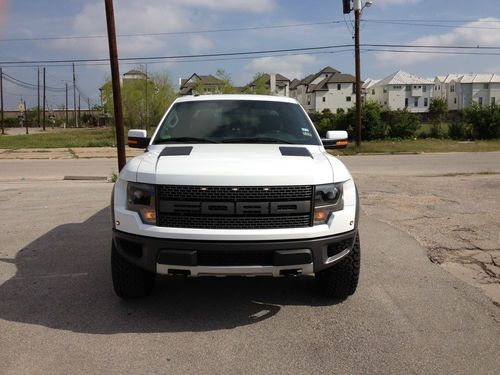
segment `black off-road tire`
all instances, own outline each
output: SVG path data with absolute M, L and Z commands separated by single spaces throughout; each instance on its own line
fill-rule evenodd
M 355 240 L 354 245 L 350 253 L 338 263 L 332 267 L 320 272 L 316 273 L 316 280 L 319 291 L 327 297 L 344 300 L 355 292 L 358 284 L 360 269 L 360 243 L 359 234 L 357 234 Z
M 120 255 L 117 250 L 114 243 L 112 243 L 111 256 L 111 264 L 112 278 L 114 290 L 117 296 L 126 299 L 145 297 L 151 293 L 154 287 L 155 281 L 155 273 L 144 270 L 136 266 L 129 262 Z

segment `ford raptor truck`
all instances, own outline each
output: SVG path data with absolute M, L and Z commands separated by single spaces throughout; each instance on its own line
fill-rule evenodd
M 306 112 L 295 99 L 275 96 L 243 95 L 208 95 L 183 97 L 174 101 L 160 122 L 151 138 L 147 138 L 145 130 L 129 130 L 128 141 L 129 146 L 145 149 L 144 153 L 130 160 L 120 173 L 113 190 L 111 208 L 113 226 L 111 256 L 112 277 L 115 293 L 122 298 L 135 298 L 145 296 L 153 290 L 156 274 L 192 276 L 228 275 L 247 276 L 265 275 L 272 276 L 314 275 L 320 292 L 335 299 L 345 299 L 356 291 L 360 269 L 360 243 L 358 231 L 359 205 L 357 190 L 351 175 L 343 163 L 328 153 L 326 149 L 345 147 L 348 137 L 346 131 L 330 131 L 321 140 Z

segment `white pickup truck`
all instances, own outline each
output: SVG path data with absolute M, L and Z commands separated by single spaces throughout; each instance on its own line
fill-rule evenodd
M 328 296 L 344 300 L 357 289 L 360 266 L 360 246 L 358 230 L 359 204 L 357 189 L 350 173 L 341 161 L 327 153 L 325 149 L 346 147 L 347 139 L 346 131 L 330 131 L 322 141 L 307 114 L 295 99 L 280 97 L 252 95 L 212 95 L 183 97 L 176 100 L 167 111 L 151 139 L 147 138 L 145 130 L 129 130 L 128 139 L 129 146 L 146 149 L 145 153 L 130 160 L 121 172 L 114 187 L 111 206 L 113 229 L 111 256 L 113 285 L 117 295 L 125 299 L 146 296 L 154 287 L 156 274 L 194 276 L 225 275 L 265 275 L 270 276 L 315 275 L 319 290 Z

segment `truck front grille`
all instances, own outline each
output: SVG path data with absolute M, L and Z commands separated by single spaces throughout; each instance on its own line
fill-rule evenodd
M 266 229 L 307 227 L 312 225 L 311 217 L 313 204 L 313 186 L 234 187 L 218 186 L 207 186 L 159 185 L 157 189 L 158 203 L 158 226 L 165 227 L 207 229 Z

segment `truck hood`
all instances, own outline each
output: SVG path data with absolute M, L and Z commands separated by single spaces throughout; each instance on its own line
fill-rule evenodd
M 322 147 L 316 146 L 261 144 L 186 144 L 181 145 L 150 146 L 149 151 L 131 160 L 124 169 L 121 177 L 127 180 L 156 184 L 224 186 L 299 185 L 315 185 L 334 181 L 332 161 Z M 184 155 L 164 155 L 179 153 L 172 149 L 178 147 L 184 148 Z M 291 154 L 300 154 L 300 156 L 290 155 Z

